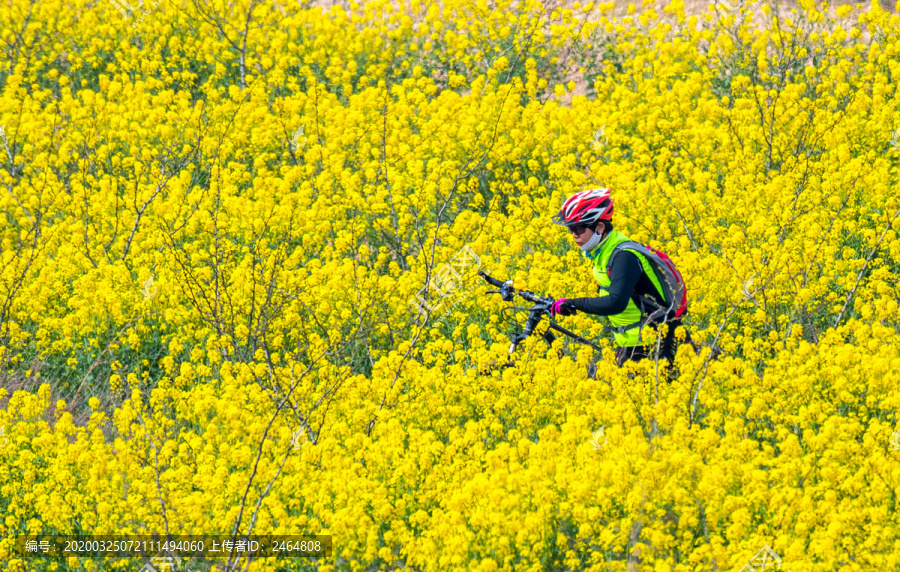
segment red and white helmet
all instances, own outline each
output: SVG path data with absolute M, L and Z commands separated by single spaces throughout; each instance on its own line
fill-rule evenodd
M 567 226 L 576 225 L 592 225 L 602 219 L 611 220 L 614 209 L 614 201 L 610 194 L 610 188 L 597 188 L 577 192 L 567 199 L 558 214 L 552 217 L 552 221 L 556 224 Z

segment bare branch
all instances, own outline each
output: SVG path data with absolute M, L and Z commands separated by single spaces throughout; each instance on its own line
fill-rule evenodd
M 868 255 L 863 266 L 858 275 L 854 286 L 848 296 L 839 314 L 834 323 L 834 328 L 837 328 L 860 283 L 869 263 L 877 251 L 882 241 L 886 235 L 891 229 L 891 225 L 900 213 L 899 209 L 891 218 L 885 230 Z

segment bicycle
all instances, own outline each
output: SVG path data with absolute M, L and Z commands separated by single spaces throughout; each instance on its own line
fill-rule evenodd
M 550 309 L 555 299 L 547 297 L 540 297 L 527 290 L 515 290 L 512 280 L 501 281 L 491 277 L 482 270 L 477 273 L 490 285 L 499 288 L 499 290 L 488 290 L 485 294 L 500 293 L 503 301 L 511 303 L 516 295 L 535 305 L 528 308 L 514 306 L 505 308 L 502 310 L 528 311 L 529 315 L 522 332 L 514 332 L 508 335 L 511 340 L 508 361 L 499 368 L 503 369 L 514 365 L 512 358 L 521 343 L 532 335 L 544 316 L 548 317 L 549 326 L 540 336 L 550 347 L 557 338 L 553 331 L 563 334 L 580 343 L 588 346 L 599 352 L 602 348 L 579 335 L 561 326 L 552 320 Z M 482 371 L 482 375 L 493 369 L 493 363 L 486 371 Z M 590 371 L 588 376 L 593 377 L 595 371 Z M 562 350 L 558 350 L 558 356 L 562 357 Z

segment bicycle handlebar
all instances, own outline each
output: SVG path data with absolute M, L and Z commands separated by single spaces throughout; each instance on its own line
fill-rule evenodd
M 492 291 L 487 293 L 498 292 L 501 294 L 504 301 L 512 301 L 514 294 L 532 303 L 542 305 L 551 304 L 555 301 L 553 298 L 536 296 L 531 291 L 518 290 L 514 289 L 512 280 L 508 280 L 504 282 L 491 277 L 481 270 L 477 274 L 491 285 L 501 289 L 498 291 Z
M 483 271 L 481 269 L 478 273 L 479 276 L 481 276 L 491 285 L 499 288 L 503 286 L 504 283 L 499 280 L 492 278 Z
M 512 302 L 514 294 L 536 305 L 528 309 L 529 315 L 522 333 L 512 335 L 512 343 L 509 350 L 510 355 L 514 353 L 520 342 L 530 336 L 544 315 L 551 316 L 550 307 L 556 301 L 552 298 L 546 298 L 535 296 L 532 292 L 515 290 L 511 280 L 502 282 L 488 275 L 481 269 L 478 274 L 490 284 L 500 289 L 495 291 L 491 291 L 487 293 L 500 293 L 503 301 Z M 548 331 L 542 336 L 549 345 L 556 338 Z
M 514 289 L 512 279 L 502 282 L 487 275 L 483 270 L 479 270 L 478 275 L 491 285 L 500 288 L 495 291 L 488 291 L 488 293 L 500 293 L 504 301 L 511 302 L 516 295 L 536 305 L 529 309 L 529 316 L 522 334 L 512 335 L 512 343 L 508 353 L 513 354 L 519 343 L 531 335 L 543 315 L 551 316 L 550 307 L 555 301 L 553 298 L 536 296 L 532 292 Z M 550 329 L 560 332 L 581 343 L 589 346 L 599 351 L 600 347 L 555 323 L 550 319 L 550 328 L 542 336 L 548 344 L 552 344 L 555 338 Z

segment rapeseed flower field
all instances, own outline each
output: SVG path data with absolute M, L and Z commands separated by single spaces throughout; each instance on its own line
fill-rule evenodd
M 564 3 L 529 0 L 334 3 L 189 0 L 151 3 L 9 0 L 0 7 L 0 206 L 4 210 L 0 295 L 0 569 L 16 571 L 139 570 L 147 559 L 24 554 L 18 540 L 27 535 L 319 535 L 331 538 L 331 554 L 315 558 L 182 558 L 178 570 L 503 570 L 856 572 L 900 570 L 900 422 L 900 285 L 900 102 L 900 5 L 737 2 Z M 668 384 L 651 359 L 617 368 L 603 320 L 583 313 L 557 320 L 601 347 L 599 352 L 561 336 L 550 349 L 537 335 L 522 343 L 512 367 L 502 368 L 515 324 L 477 270 L 543 296 L 595 296 L 590 265 L 551 217 L 573 192 L 602 185 L 616 195 L 615 229 L 668 254 L 684 276 L 690 308 L 685 323 L 701 350 L 678 346 L 678 377 Z

